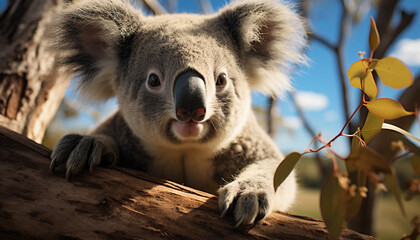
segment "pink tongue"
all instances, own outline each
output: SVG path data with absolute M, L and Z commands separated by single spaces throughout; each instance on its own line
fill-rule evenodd
M 203 124 L 190 121 L 185 123 L 185 122 L 174 121 L 173 124 L 174 129 L 180 136 L 185 137 L 197 137 L 203 129 Z

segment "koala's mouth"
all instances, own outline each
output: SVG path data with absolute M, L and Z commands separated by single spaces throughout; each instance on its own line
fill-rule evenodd
M 198 139 L 204 135 L 205 135 L 207 122 L 196 122 L 191 120 L 186 122 L 176 121 L 178 120 L 173 120 L 171 124 L 171 128 L 174 134 L 177 138 L 181 140 L 188 139 Z

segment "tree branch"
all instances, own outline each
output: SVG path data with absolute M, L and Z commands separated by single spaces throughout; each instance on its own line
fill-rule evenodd
M 234 228 L 232 217 L 219 219 L 218 205 L 215 196 L 182 185 L 152 177 L 138 171 L 121 168 L 97 168 L 94 176 L 86 174 L 72 182 L 67 182 L 63 176 L 56 176 L 48 171 L 50 150 L 0 126 L 0 219 L 0 239 L 153 239 L 291 239 L 328 239 L 328 234 L 324 223 L 314 219 L 281 213 L 274 213 L 251 228 Z M 344 228 L 340 239 L 372 239 L 372 238 Z
M 143 4 L 155 15 L 159 15 L 168 13 L 166 9 L 156 0 L 142 0 Z
M 212 6 L 210 1 L 208 0 L 200 0 L 200 6 L 202 10 L 202 12 L 206 14 L 210 14 L 214 13 L 214 10 Z
M 304 127 L 306 130 L 311 136 L 314 139 L 317 135 L 313 129 L 310 125 L 304 114 L 302 109 L 299 105 L 296 100 L 295 92 L 290 92 L 291 100 L 300 118 L 303 123 Z M 325 181 L 328 176 L 330 171 L 327 167 L 327 165 L 323 162 L 319 152 L 315 152 L 315 160 L 319 169 L 320 174 L 321 172 L 322 182 L 326 182 Z M 317 149 L 319 144 L 318 145 L 318 141 L 314 142 L 315 149 Z

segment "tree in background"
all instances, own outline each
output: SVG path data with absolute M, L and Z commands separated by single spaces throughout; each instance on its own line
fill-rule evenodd
M 41 142 L 48 124 L 54 116 L 71 77 L 60 73 L 58 69 L 53 67 L 55 56 L 53 52 L 47 50 L 48 44 L 43 37 L 49 21 L 55 12 L 63 6 L 63 1 L 43 0 L 26 1 L 22 0 L 10 1 L 8 8 L 2 14 L 0 20 L 0 63 L 0 125 L 7 127 L 37 142 Z

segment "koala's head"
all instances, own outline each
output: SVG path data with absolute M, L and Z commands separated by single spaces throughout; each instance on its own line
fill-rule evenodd
M 121 112 L 129 126 L 137 136 L 150 143 L 176 146 L 188 146 L 219 142 L 233 137 L 240 131 L 250 113 L 251 105 L 251 89 L 255 88 L 269 94 L 276 94 L 290 87 L 287 70 L 291 64 L 302 61 L 301 49 L 305 41 L 304 28 L 300 19 L 288 6 L 274 1 L 243 1 L 230 4 L 214 15 L 200 15 L 184 14 L 147 17 L 127 4 L 117 0 L 103 1 L 95 1 L 89 0 L 71 7 L 62 14 L 57 28 L 58 48 L 62 53 L 62 61 L 71 70 L 80 73 L 79 88 L 83 96 L 95 100 L 105 100 L 113 96 L 117 96 Z

